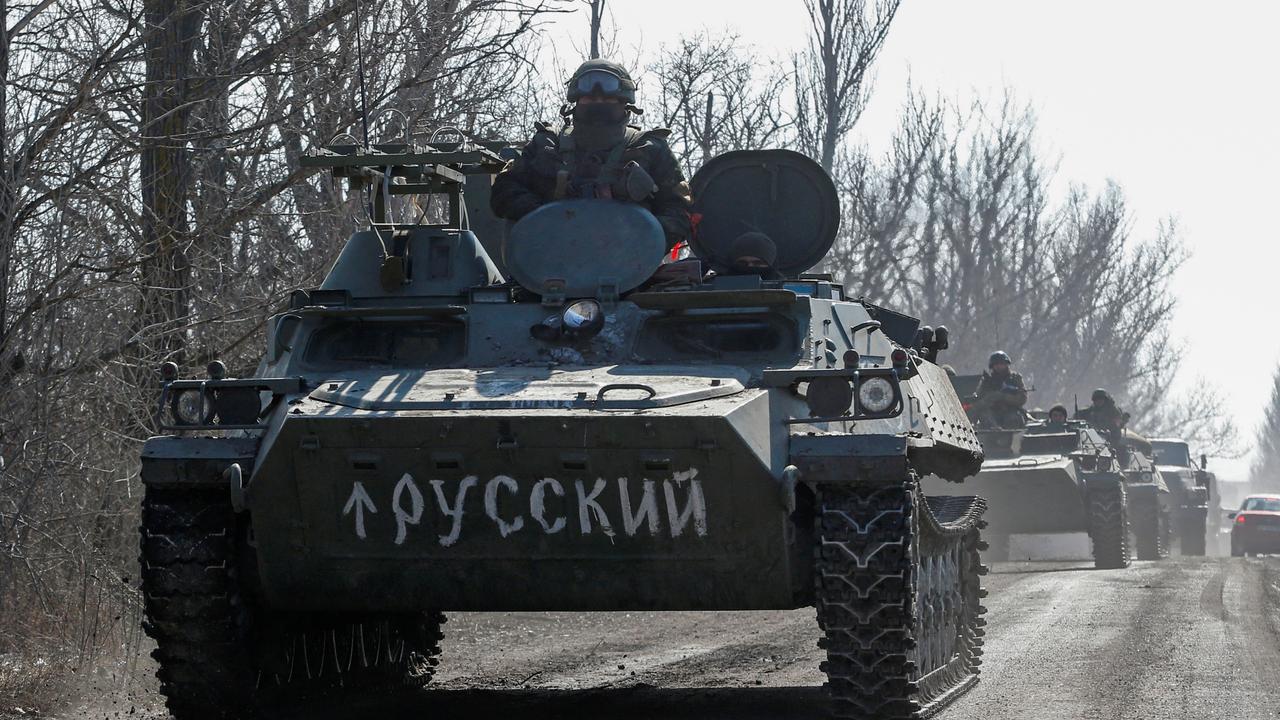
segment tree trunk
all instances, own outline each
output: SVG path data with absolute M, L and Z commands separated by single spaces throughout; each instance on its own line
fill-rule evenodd
M 7 0 L 0 0 L 0 388 L 4 383 L 9 354 L 8 341 L 8 322 L 10 262 L 14 237 L 12 229 L 14 201 L 12 161 L 9 150 L 10 139 L 6 120 L 8 116 L 8 74 L 9 66 L 8 11 Z
M 146 67 L 146 80 L 142 112 L 140 184 L 143 209 L 141 233 L 143 245 L 142 281 L 143 285 L 139 321 L 141 346 L 139 360 L 145 362 L 180 356 L 184 338 L 177 329 L 181 320 L 187 316 L 189 271 L 186 249 L 190 234 L 187 208 L 190 176 L 190 160 L 187 148 L 195 42 L 202 22 L 204 4 L 188 0 L 148 0 L 144 3 Z M 138 380 L 148 378 L 150 368 L 143 367 Z
M 600 57 L 600 51 L 599 46 L 603 8 L 606 0 L 590 0 L 591 12 L 591 19 L 590 58 L 595 59 Z

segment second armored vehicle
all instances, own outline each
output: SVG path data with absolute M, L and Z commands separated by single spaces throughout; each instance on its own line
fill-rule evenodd
M 177 720 L 250 712 L 272 688 L 296 682 L 363 687 L 375 679 L 427 682 L 439 657 L 444 611 L 732 610 L 816 607 L 833 714 L 840 717 L 915 718 L 939 709 L 976 681 L 983 631 L 979 564 L 981 499 L 926 496 L 918 479 L 929 474 L 957 482 L 978 471 L 982 451 L 943 370 L 932 361 L 946 337 L 912 348 L 918 321 L 851 298 L 828 278 L 801 274 L 823 257 L 837 233 L 837 198 L 831 180 L 814 162 L 786 151 L 734 152 L 712 159 L 692 181 L 701 221 L 693 251 L 717 275 L 658 269 L 667 250 L 661 229 L 647 210 L 610 200 L 572 200 L 543 205 L 510 230 L 496 266 L 468 225 L 460 191 L 468 174 L 491 174 L 496 159 L 480 149 L 441 153 L 414 147 L 332 148 L 307 160 L 378 191 L 373 227 L 353 235 L 322 287 L 296 293 L 290 307 L 269 321 L 266 356 L 251 378 L 174 380 L 170 366 L 161 407 L 167 434 L 144 446 L 143 589 L 164 693 Z M 440 225 L 390 223 L 391 194 L 448 193 L 450 210 Z M 734 274 L 728 248 L 743 232 L 765 233 L 778 247 L 770 273 Z
M 986 517 L 990 561 L 1009 560 L 1010 536 L 1017 534 L 1059 534 L 1088 532 L 1096 567 L 1103 568 L 1127 567 L 1130 561 L 1130 523 L 1131 505 L 1121 457 L 1099 432 L 1079 420 L 1056 424 L 1033 420 L 1026 428 L 1009 430 L 983 429 L 976 431 L 987 458 L 979 474 L 965 483 L 988 502 Z M 939 480 L 927 479 L 926 491 L 941 493 L 953 492 L 950 485 Z M 962 388 L 967 377 L 954 378 Z

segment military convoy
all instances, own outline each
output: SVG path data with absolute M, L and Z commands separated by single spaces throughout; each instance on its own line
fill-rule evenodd
M 778 150 L 731 152 L 709 161 L 692 180 L 701 221 L 691 260 L 669 263 L 661 229 L 644 209 L 615 201 L 569 200 L 544 205 L 504 233 L 477 238 L 485 186 L 499 159 L 483 148 L 332 146 L 305 159 L 374 194 L 371 227 L 352 236 L 321 287 L 295 292 L 287 308 L 268 320 L 265 356 L 253 377 L 231 379 L 217 362 L 199 379 L 179 379 L 177 366 L 166 365 L 158 421 L 166 431 L 143 448 L 142 572 L 148 633 L 156 640 L 162 690 L 176 720 L 247 715 L 273 698 L 315 688 L 428 682 L 438 662 L 445 611 L 732 610 L 816 607 L 834 716 L 916 718 L 940 709 L 977 680 L 983 632 L 979 526 L 986 503 L 970 494 L 927 495 L 921 477 L 952 485 L 979 471 L 983 450 L 936 356 L 949 339 L 916 319 L 858 300 L 826 276 L 803 274 L 826 255 L 839 225 L 835 189 L 819 166 L 798 154 Z M 767 234 L 777 246 L 776 279 L 733 273 L 727 248 L 747 231 Z M 399 195 L 446 195 L 440 223 L 390 221 Z
M 1088 532 L 1097 568 L 1126 567 L 1134 553 L 1139 560 L 1156 560 L 1168 557 L 1176 539 L 1183 555 L 1204 555 L 1211 475 L 1203 470 L 1204 457 L 1197 468 L 1184 441 L 1173 439 L 1148 440 L 1127 430 L 1102 431 L 1082 421 L 1051 422 L 1042 416 L 1030 415 L 1025 428 L 1003 429 L 979 426 L 975 431 L 987 456 L 981 472 L 964 486 L 987 500 L 990 508 L 986 514 L 989 561 L 1009 560 L 1010 536 L 1017 534 L 1059 534 Z M 962 399 L 971 397 L 981 376 L 957 375 L 951 379 Z M 950 491 L 945 483 L 926 479 L 926 491 L 945 494 Z

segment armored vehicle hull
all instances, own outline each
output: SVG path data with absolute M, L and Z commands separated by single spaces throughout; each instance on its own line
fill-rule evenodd
M 174 432 L 145 446 L 144 591 L 165 693 L 178 720 L 250 713 L 261 706 L 264 685 L 362 687 L 379 680 L 427 681 L 438 659 L 444 611 L 735 610 L 816 607 L 835 716 L 919 717 L 937 710 L 976 681 L 983 631 L 979 523 L 985 504 L 975 496 L 928 497 L 917 479 L 928 473 L 957 483 L 978 470 L 981 448 L 936 358 L 939 343 L 916 343 L 918 321 L 844 296 L 828 279 L 793 277 L 815 253 L 807 233 L 791 268 L 780 246 L 782 279 L 725 274 L 677 287 L 635 287 L 637 257 L 610 260 L 609 235 L 581 223 L 614 206 L 613 222 L 652 225 L 630 205 L 546 205 L 538 222 L 564 222 L 563 231 L 528 238 L 517 224 L 508 241 L 544 243 L 548 256 L 587 254 L 599 263 L 512 268 L 525 285 L 504 284 L 473 235 L 458 228 L 398 227 L 355 235 L 321 288 L 295 294 L 291 307 L 269 322 L 268 352 L 255 378 L 169 381 L 161 405 L 162 424 Z M 732 154 L 712 169 L 763 195 L 749 208 L 778 209 L 769 188 L 830 184 L 812 162 L 790 154 Z M 726 212 L 712 205 L 700 255 L 718 257 L 715 231 Z M 393 168 L 406 157 L 348 156 L 341 163 Z M 784 238 L 790 226 L 766 212 L 750 223 Z M 508 252 L 506 261 L 519 264 L 539 253 Z M 702 183 L 700 197 L 717 198 L 717 185 Z
M 1099 434 L 1081 423 L 1072 423 L 1056 428 L 1038 422 L 1020 430 L 977 430 L 987 457 L 979 474 L 965 482 L 965 490 L 972 490 L 987 501 L 988 509 L 985 515 L 988 558 L 994 561 L 1008 560 L 1010 536 L 1017 534 L 1052 534 L 1089 533 L 1096 566 L 1100 568 L 1124 567 L 1129 564 L 1131 502 L 1124 476 L 1115 464 L 1111 449 Z M 926 480 L 926 491 L 945 494 L 954 490 L 939 479 Z

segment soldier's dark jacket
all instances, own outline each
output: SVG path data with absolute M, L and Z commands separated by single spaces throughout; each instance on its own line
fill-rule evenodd
M 989 396 L 994 396 L 990 399 L 1009 406 L 1022 407 L 1026 402 L 1028 396 L 1022 376 L 1018 373 L 1012 371 L 1005 378 L 998 378 L 989 372 L 985 372 L 974 395 L 980 400 Z
M 1119 430 L 1128 419 L 1128 415 L 1119 409 L 1117 405 L 1112 403 L 1107 405 L 1092 405 L 1079 411 L 1075 414 L 1076 419 L 1084 420 L 1094 427 L 1103 430 Z
M 554 132 L 548 125 L 539 123 L 536 132 L 519 157 L 511 161 L 496 177 L 491 191 L 491 208 L 496 215 L 515 221 L 543 204 L 560 198 L 603 197 L 626 198 L 626 192 L 620 185 L 622 167 L 634 160 L 651 176 L 658 190 L 641 204 L 652 212 L 662 225 L 670 247 L 687 239 L 691 231 L 689 186 L 666 140 L 668 130 L 643 131 L 629 126 L 622 147 L 606 151 L 563 150 L 561 142 L 570 136 Z M 560 170 L 566 170 L 567 182 L 560 182 Z M 601 170 L 605 169 L 610 177 L 600 178 Z

